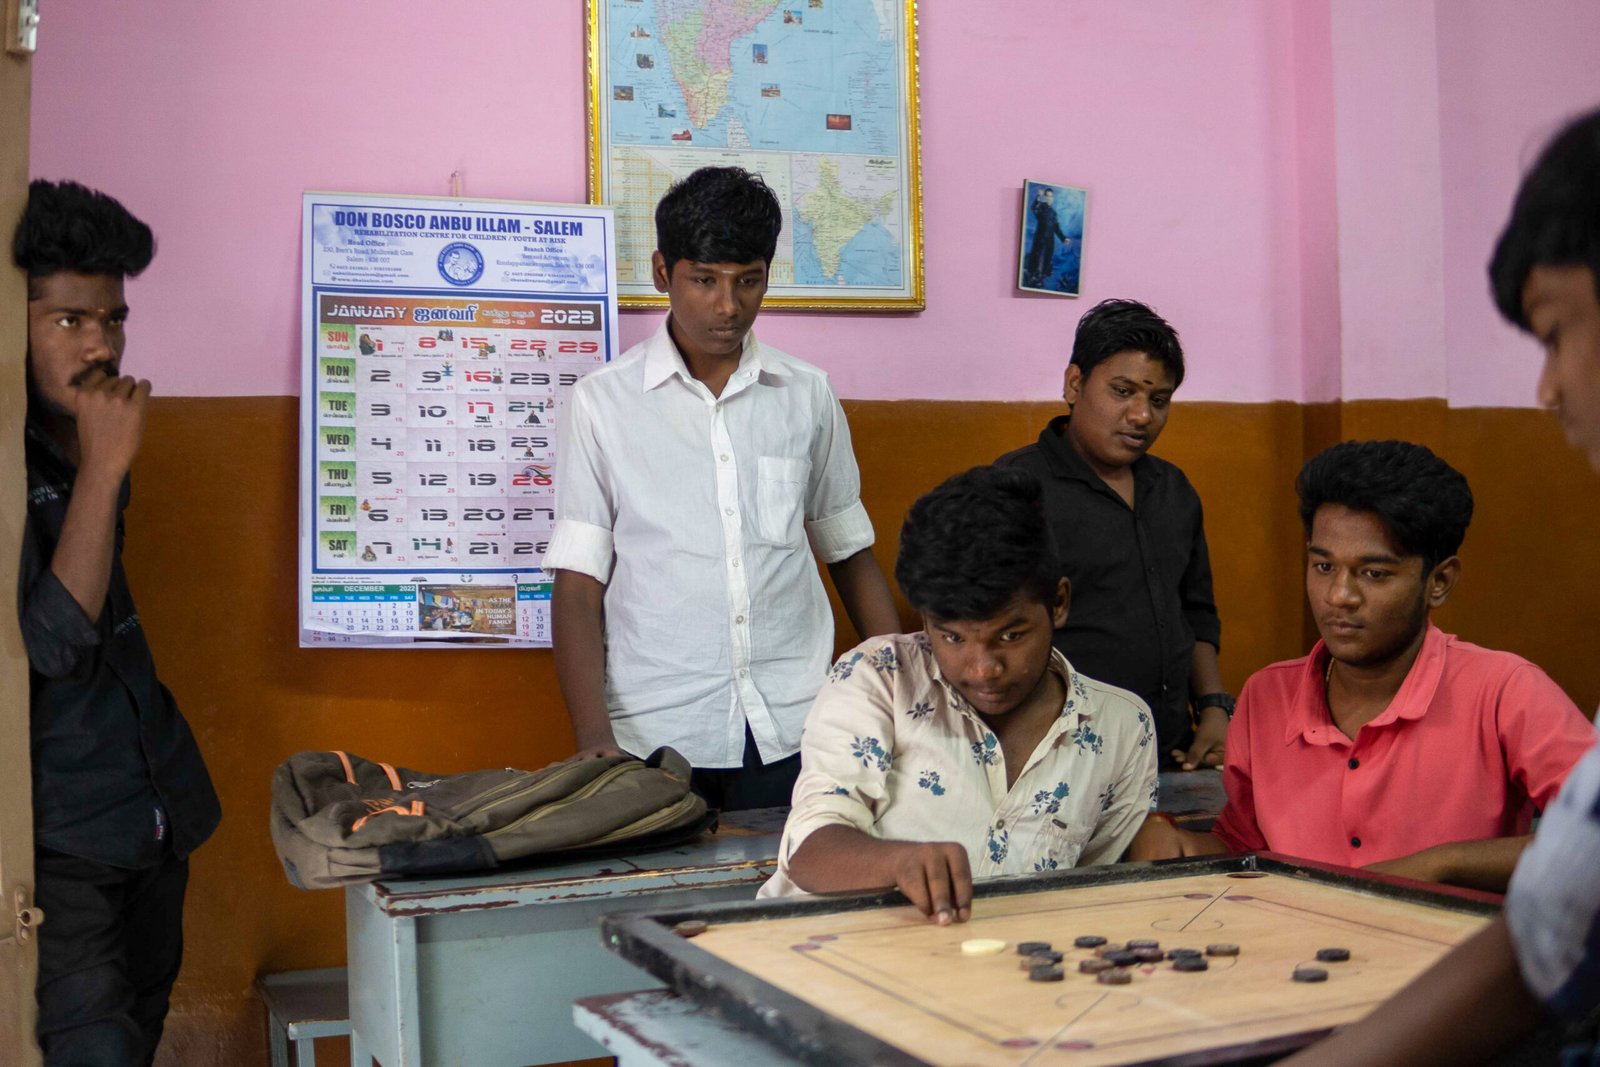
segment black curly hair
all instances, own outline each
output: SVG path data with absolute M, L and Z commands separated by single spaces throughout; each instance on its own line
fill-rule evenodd
M 1061 571 L 1044 513 L 1042 487 L 1031 474 L 1017 469 L 981 465 L 952 477 L 914 502 L 902 526 L 895 578 L 907 599 L 915 610 L 945 621 L 989 620 L 1020 594 L 1053 607 Z
M 770 266 L 782 226 L 782 211 L 776 195 L 759 176 L 738 167 L 704 167 L 672 185 L 656 207 L 657 248 L 665 261 L 668 276 L 679 260 L 706 263 L 751 263 L 760 258 Z
M 1069 365 L 1078 366 L 1085 378 L 1105 359 L 1124 351 L 1139 351 L 1165 366 L 1172 375 L 1174 389 L 1181 385 L 1185 371 L 1184 358 L 1180 341 L 1176 330 L 1149 306 L 1136 300 L 1108 299 L 1097 304 L 1084 314 L 1077 325 Z
M 1330 503 L 1373 514 L 1383 521 L 1405 554 L 1422 557 L 1424 575 L 1458 552 L 1471 520 L 1475 503 L 1466 478 L 1427 448 L 1407 441 L 1350 441 L 1328 448 L 1307 461 L 1296 480 L 1300 516 L 1309 538 L 1317 509 Z
M 1588 266 L 1600 300 L 1600 108 L 1574 118 L 1549 142 L 1521 183 L 1510 217 L 1498 241 L 1488 269 L 1494 301 L 1503 317 L 1526 332 L 1531 329 L 1522 306 L 1522 293 L 1529 274 L 1537 266 Z
M 41 179 L 30 182 L 28 202 L 15 233 L 12 252 L 15 264 L 27 274 L 33 299 L 32 281 L 65 271 L 89 275 L 136 276 L 150 264 L 156 248 L 151 229 L 110 196 L 71 181 L 53 182 Z

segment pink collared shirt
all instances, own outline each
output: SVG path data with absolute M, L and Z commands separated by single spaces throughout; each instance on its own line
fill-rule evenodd
M 1307 657 L 1275 664 L 1256 672 L 1245 685 L 1228 732 L 1224 780 L 1228 802 L 1213 831 L 1234 850 L 1265 849 L 1322 862 L 1358 867 L 1407 855 L 1442 843 L 1526 834 L 1536 807 L 1546 808 L 1593 739 L 1593 727 L 1545 672 L 1517 655 L 1473 646 L 1430 625 L 1417 659 L 1388 709 L 1348 738 L 1332 722 L 1323 685 L 1330 655 L 1320 641 Z

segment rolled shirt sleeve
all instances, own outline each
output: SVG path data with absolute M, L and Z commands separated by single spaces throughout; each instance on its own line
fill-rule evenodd
M 843 670 L 855 653 L 847 653 L 830 673 L 808 715 L 801 743 L 802 770 L 793 793 L 793 803 L 780 846 L 780 865 L 786 874 L 788 861 L 808 836 L 826 825 L 845 825 L 869 834 L 889 804 L 888 779 L 895 739 L 895 725 L 890 685 L 878 671 L 867 669 Z
M 18 585 L 20 629 L 31 668 L 46 678 L 62 678 L 72 673 L 89 650 L 101 643 L 96 627 L 70 592 L 50 568 L 30 527 L 25 526 L 23 548 Z
M 805 509 L 806 524 L 814 552 L 824 564 L 831 564 L 845 559 L 874 544 L 874 533 L 869 516 L 860 501 L 860 476 L 853 450 L 847 418 L 830 385 L 824 380 L 827 398 L 811 449 L 812 477 Z
M 596 433 L 593 410 L 586 397 L 583 380 L 574 389 L 558 432 L 555 486 L 556 522 L 542 565 L 548 571 L 563 569 L 583 573 L 604 584 L 609 581 L 614 561 L 613 531 L 616 503 L 610 473 Z

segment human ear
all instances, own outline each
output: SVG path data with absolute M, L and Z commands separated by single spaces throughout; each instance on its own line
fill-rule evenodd
M 1065 372 L 1064 379 L 1063 398 L 1069 406 L 1075 405 L 1081 396 L 1083 384 L 1083 375 L 1081 370 L 1076 364 L 1069 364 Z
M 670 285 L 670 276 L 664 256 L 658 249 L 652 252 L 652 280 L 657 292 L 667 293 Z
M 1071 588 L 1070 581 L 1065 577 L 1061 577 L 1059 581 L 1052 610 L 1052 622 L 1053 628 L 1058 629 L 1065 625 L 1068 617 L 1071 595 Z
M 1428 576 L 1426 582 L 1426 595 L 1430 609 L 1436 609 L 1443 606 L 1460 578 L 1460 557 L 1453 556 L 1438 564 Z

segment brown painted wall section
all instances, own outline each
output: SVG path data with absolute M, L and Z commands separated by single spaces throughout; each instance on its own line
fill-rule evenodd
M 343 964 L 342 896 L 292 890 L 278 867 L 266 833 L 270 773 L 279 760 L 300 749 L 340 748 L 426 770 L 453 771 L 509 764 L 534 767 L 571 753 L 572 742 L 548 652 L 299 650 L 296 646 L 297 402 L 291 398 L 158 400 L 137 467 L 126 561 L 160 668 L 195 729 L 226 807 L 222 830 L 195 858 L 187 927 L 188 959 L 178 988 L 163 1063 L 266 1063 L 263 1014 L 248 990 L 256 972 Z M 1600 518 L 1600 483 L 1565 445 L 1549 416 L 1528 410 L 1449 410 L 1439 401 L 1329 405 L 1180 403 L 1157 451 L 1183 468 L 1203 496 L 1224 629 L 1222 667 L 1232 689 L 1264 663 L 1301 654 L 1311 642 L 1300 588 L 1303 536 L 1294 513 L 1292 479 L 1308 452 L 1347 437 L 1404 436 L 1433 446 L 1468 475 L 1478 498 L 1478 515 L 1464 547 L 1464 581 L 1437 621 L 1474 641 L 1519 652 L 1542 664 L 1586 710 L 1600 701 L 1599 556 L 1591 550 Z M 949 474 L 1031 441 L 1056 409 L 1050 404 L 847 402 L 867 505 L 879 529 L 878 558 L 890 573 L 900 517 L 915 498 Z

